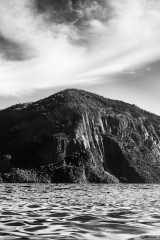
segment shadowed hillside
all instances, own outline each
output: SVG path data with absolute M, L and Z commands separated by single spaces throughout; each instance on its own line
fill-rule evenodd
M 119 101 L 108 99 L 98 95 L 84 91 L 75 89 L 67 89 L 42 100 L 33 103 L 19 104 L 0 111 L 0 169 L 2 173 L 2 181 L 23 181 L 26 173 L 25 182 L 84 182 L 109 182 L 148 183 L 160 183 L 160 117 L 145 111 L 135 106 Z

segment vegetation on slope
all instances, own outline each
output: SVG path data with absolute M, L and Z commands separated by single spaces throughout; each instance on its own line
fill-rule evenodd
M 82 151 L 84 152 L 80 153 L 75 152 L 71 154 L 66 156 L 62 161 L 57 163 L 58 164 L 50 164 L 43 166 L 37 167 L 39 168 L 29 169 L 11 168 L 9 172 L 5 173 L 0 174 L 0 182 L 19 183 L 84 183 L 88 182 L 105 183 L 113 183 L 117 181 L 118 182 L 115 178 L 108 175 L 102 174 L 96 171 L 96 169 L 91 168 L 90 160 L 90 155 L 89 151 Z
M 59 133 L 67 136 L 70 136 L 82 120 L 82 114 L 89 111 L 95 117 L 100 109 L 117 114 L 129 114 L 134 121 L 140 117 L 144 119 L 145 125 L 153 125 L 157 135 L 160 137 L 159 124 L 160 120 L 160 116 L 153 114 L 141 109 L 136 106 L 116 100 L 107 99 L 101 96 L 81 90 L 73 89 L 66 89 L 47 98 L 33 103 L 19 104 L 10 107 L 0 111 L 0 157 L 9 154 L 12 156 L 11 162 L 13 167 L 10 173 L 3 174 L 2 178 L 4 181 L 45 182 L 67 181 L 72 182 L 81 181 L 78 179 L 86 177 L 87 181 L 105 182 L 106 176 L 103 176 L 94 169 L 87 167 L 83 161 L 86 158 L 79 153 L 67 155 L 64 160 L 65 164 L 57 165 L 46 165 L 40 168 L 41 164 L 39 149 L 48 148 L 53 148 L 53 135 Z M 137 157 L 139 153 L 138 152 L 134 158 L 135 150 L 131 157 L 132 159 L 132 164 L 143 178 L 143 171 L 148 172 L 149 179 L 152 181 L 154 173 L 156 181 L 159 176 L 157 172 L 159 168 L 157 163 L 152 164 L 151 157 L 150 155 L 141 162 L 139 162 Z M 37 138 L 31 136 L 29 141 L 26 137 L 28 134 L 32 134 L 33 131 L 37 137 Z M 38 134 L 39 129 L 43 132 L 40 137 Z M 28 133 L 29 126 L 32 132 Z M 153 172 L 151 177 L 149 172 Z

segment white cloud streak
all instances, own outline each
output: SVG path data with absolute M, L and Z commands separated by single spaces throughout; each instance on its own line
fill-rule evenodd
M 106 75 L 106 81 L 110 81 L 110 76 L 121 72 L 133 70 L 140 68 L 149 63 L 160 59 L 160 5 L 159 0 L 103 0 L 107 3 L 105 8 L 95 2 L 90 6 L 77 13 L 84 17 L 79 25 L 73 22 L 66 22 L 59 24 L 53 21 L 46 21 L 48 13 L 36 14 L 35 9 L 35 5 L 33 0 L 0 0 L 0 36 L 12 41 L 22 48 L 26 56 L 26 60 L 21 61 L 11 60 L 0 53 L 0 95 L 4 96 L 8 95 L 17 96 L 34 91 L 34 89 L 40 89 L 77 84 L 86 84 L 97 83 Z

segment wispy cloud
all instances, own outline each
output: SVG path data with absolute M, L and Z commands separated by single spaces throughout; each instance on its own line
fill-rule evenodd
M 96 83 L 105 77 L 106 81 L 113 75 L 119 73 L 127 71 L 136 74 L 135 70 L 159 59 L 160 57 L 160 4 L 159 0 L 98 0 L 80 4 L 75 9 L 71 6 L 70 1 L 65 0 L 69 5 L 57 6 L 45 8 L 40 13 L 37 9 L 36 1 L 32 0 L 0 0 L 0 7 L 0 95 L 20 95 L 23 93 L 29 93 L 36 89 L 40 89 L 80 83 L 85 84 Z

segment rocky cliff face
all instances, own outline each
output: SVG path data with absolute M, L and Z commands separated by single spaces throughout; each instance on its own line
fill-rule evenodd
M 11 162 L 13 167 L 21 167 L 26 168 L 49 164 L 50 163 L 54 164 L 64 159 L 64 157 L 73 153 L 80 153 L 85 150 L 90 151 L 91 160 L 90 164 L 92 169 L 95 169 L 98 174 L 108 177 L 115 182 L 142 183 L 160 183 L 160 117 L 140 109 L 134 105 L 129 104 L 104 98 L 100 96 L 80 90 L 73 89 L 69 89 L 53 95 L 47 98 L 34 103 L 16 105 L 0 112 L 0 156 L 10 154 L 12 157 Z

